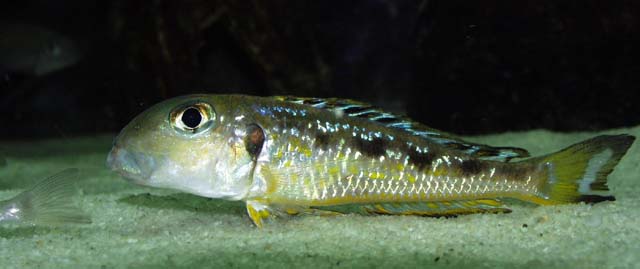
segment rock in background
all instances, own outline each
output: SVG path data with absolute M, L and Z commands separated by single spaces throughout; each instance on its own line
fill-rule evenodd
M 195 92 L 342 97 L 368 101 L 392 111 L 406 114 L 428 125 L 454 133 L 474 134 L 543 128 L 562 131 L 593 130 L 634 125 L 640 122 L 640 108 L 634 104 L 640 98 L 639 61 L 638 3 L 631 1 L 520 1 L 516 3 L 451 1 L 234 1 L 227 0 L 151 1 L 89 1 L 69 0 L 52 2 L 32 0 L 7 4 L 0 13 L 8 21 L 25 22 L 47 27 L 70 37 L 89 48 L 82 61 L 68 68 L 40 77 L 3 72 L 0 87 L 0 112 L 10 128 L 2 129 L 0 137 L 63 136 L 117 131 L 144 108 L 169 97 Z

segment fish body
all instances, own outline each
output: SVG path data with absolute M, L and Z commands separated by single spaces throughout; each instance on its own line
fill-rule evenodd
M 350 100 L 288 97 L 258 97 L 238 95 L 191 95 L 171 99 L 151 107 L 126 126 L 116 139 L 107 161 L 108 167 L 138 184 L 179 190 L 207 197 L 246 201 L 248 214 L 259 228 L 263 219 L 274 214 L 329 213 L 444 215 L 484 212 L 510 212 L 498 199 L 513 198 L 544 205 L 614 199 L 607 193 L 606 178 L 634 140 L 630 135 L 601 136 L 579 143 L 553 154 L 516 161 L 510 159 L 529 157 L 527 150 L 510 147 L 493 147 L 468 142 L 400 116 L 393 115 L 366 104 Z
M 83 54 L 75 41 L 63 35 L 40 26 L 27 24 L 15 23 L 0 23 L 0 70 L 22 73 L 30 75 L 41 76 L 60 70 L 75 64 L 81 59 Z
M 74 193 L 73 184 L 77 181 L 78 175 L 78 169 L 72 168 L 60 172 L 40 181 L 30 188 L 8 200 L 0 201 L 0 223 L 14 222 L 29 224 L 58 225 L 68 223 L 91 223 L 91 219 L 79 209 L 72 204 L 71 198 Z

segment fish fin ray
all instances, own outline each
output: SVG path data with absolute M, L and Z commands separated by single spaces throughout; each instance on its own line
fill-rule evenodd
M 325 217 L 338 216 L 343 214 L 343 213 L 335 211 L 319 209 L 320 208 L 307 207 L 299 206 L 297 207 L 293 206 L 282 207 L 281 211 L 289 215 L 302 215 L 321 216 Z
M 578 202 L 582 201 L 592 203 L 616 199 L 610 194 L 607 184 L 607 178 L 635 140 L 633 136 L 625 134 L 621 135 L 602 135 L 578 143 L 552 154 L 531 160 L 539 162 L 546 172 L 545 177 L 540 184 L 540 192 L 539 196 L 524 197 L 525 200 L 540 204 L 558 204 Z
M 255 200 L 250 200 L 246 202 L 246 206 L 248 215 L 256 227 L 263 228 L 265 220 L 273 216 L 273 210 L 267 205 L 259 201 Z
M 318 207 L 324 210 L 328 210 L 343 213 L 352 213 L 366 215 L 410 215 L 431 216 L 435 217 L 440 216 L 451 216 L 478 213 L 508 213 L 512 211 L 507 208 L 497 199 L 479 199 L 477 200 L 441 201 L 437 202 L 416 202 L 394 203 L 380 203 L 328 206 Z
M 80 209 L 73 205 L 71 198 L 74 194 L 73 184 L 77 181 L 78 175 L 78 169 L 74 168 L 70 168 L 53 175 L 37 183 L 32 187 L 17 196 L 12 198 L 10 202 L 20 209 L 20 219 L 29 222 L 39 224 L 57 225 L 67 223 L 73 223 L 86 224 L 91 223 L 90 217 L 83 213 Z
M 305 206 L 287 205 L 269 205 L 257 200 L 249 200 L 246 204 L 248 215 L 256 227 L 263 228 L 266 223 L 276 217 L 282 217 L 302 215 L 325 216 L 334 216 L 341 215 L 340 212 L 318 209 Z
M 416 122 L 405 116 L 396 115 L 392 113 L 386 112 L 370 104 L 362 102 L 347 99 L 331 98 L 319 98 L 284 96 L 275 96 L 276 100 L 293 103 L 301 105 L 307 105 L 319 109 L 329 110 L 340 113 L 342 115 L 360 118 L 374 122 L 390 128 L 398 129 L 420 137 L 449 149 L 461 151 L 475 157 L 483 160 L 504 161 L 508 161 L 513 158 L 518 158 L 529 157 L 528 151 L 522 148 L 508 147 L 494 147 L 482 144 L 468 142 L 456 137 L 451 134 L 432 128 L 420 123 Z

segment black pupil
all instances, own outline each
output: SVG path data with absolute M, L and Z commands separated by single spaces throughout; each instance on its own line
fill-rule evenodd
M 194 108 L 189 108 L 184 111 L 184 112 L 181 119 L 184 125 L 190 128 L 195 128 L 199 126 L 202 120 L 202 117 L 198 109 Z

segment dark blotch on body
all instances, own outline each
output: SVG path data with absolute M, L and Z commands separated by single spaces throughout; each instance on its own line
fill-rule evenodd
M 480 161 L 473 159 L 466 159 L 468 160 L 463 160 L 460 167 L 461 170 L 463 175 L 472 175 L 480 173 L 482 169 L 482 165 Z
M 265 137 L 264 132 L 262 128 L 255 124 L 251 124 L 247 126 L 247 134 L 244 139 L 246 149 L 250 156 L 255 160 L 260 153 L 264 143 Z
M 518 165 L 510 165 L 505 163 L 499 167 L 498 171 L 502 171 L 504 174 L 511 178 L 515 180 L 526 180 L 535 168 L 530 166 Z
M 408 149 L 409 162 L 417 167 L 422 170 L 427 168 L 431 166 L 431 164 L 435 157 L 435 155 L 432 151 L 420 153 L 415 150 L 410 149 L 409 151 Z
M 354 143 L 358 150 L 364 155 L 370 157 L 377 157 L 385 154 L 386 150 L 387 142 L 381 138 L 374 138 L 370 140 L 363 139 L 356 137 Z
M 318 132 L 315 134 L 315 138 L 314 147 L 319 148 L 323 150 L 325 150 L 329 147 L 330 139 L 329 135 L 328 135 L 324 133 Z

